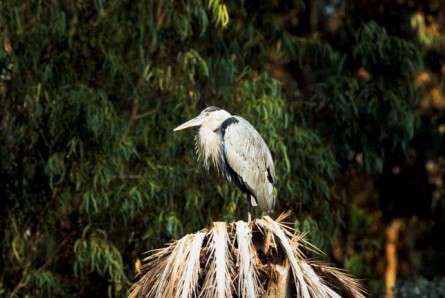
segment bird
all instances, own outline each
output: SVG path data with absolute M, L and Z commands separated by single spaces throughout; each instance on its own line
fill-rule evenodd
M 196 149 L 199 158 L 203 160 L 205 169 L 209 169 L 210 163 L 228 181 L 236 185 L 242 192 L 246 194 L 252 207 L 258 207 L 263 211 L 268 212 L 272 212 L 276 202 L 274 186 L 275 174 L 274 164 L 271 153 L 266 143 L 257 130 L 245 119 L 240 116 L 230 114 L 228 111 L 214 106 L 210 106 L 202 110 L 198 116 L 176 127 L 173 131 L 178 131 L 192 127 L 200 127 L 196 137 Z

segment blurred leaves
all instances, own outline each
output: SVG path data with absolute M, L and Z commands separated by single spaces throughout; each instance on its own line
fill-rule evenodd
M 96 272 L 103 276 L 108 277 L 115 282 L 115 287 L 122 287 L 122 283 L 126 280 L 123 268 L 122 258 L 120 252 L 111 244 L 106 241 L 106 239 L 101 239 L 101 237 L 94 236 L 90 236 L 87 238 L 77 240 L 74 246 L 75 261 L 74 266 L 74 272 L 77 277 L 79 275 L 83 272 Z
M 420 278 L 416 280 L 400 282 L 397 284 L 393 295 L 397 298 L 412 298 L 423 297 L 427 298 L 440 297 L 445 297 L 445 282 L 443 278 L 437 278 L 431 281 L 424 278 Z

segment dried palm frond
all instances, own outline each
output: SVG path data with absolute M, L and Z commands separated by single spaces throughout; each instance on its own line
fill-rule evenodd
M 195 234 L 192 242 L 190 251 L 188 255 L 184 273 L 181 275 L 178 286 L 178 296 L 182 298 L 186 298 L 194 294 L 195 290 L 196 291 L 199 274 L 200 266 L 200 255 L 202 243 L 204 239 L 205 233 L 201 232 Z
M 311 265 L 317 274 L 323 278 L 328 284 L 342 292 L 344 296 L 355 297 L 363 297 L 364 290 L 358 280 L 352 277 L 343 270 L 324 264 L 316 262 L 312 262 Z
M 297 259 L 301 259 L 302 254 L 296 247 L 292 247 L 290 240 L 286 235 L 286 233 L 281 228 L 278 223 L 272 220 L 267 216 L 262 219 L 259 219 L 256 221 L 259 226 L 272 232 L 274 236 L 278 238 L 283 249 L 288 258 L 292 268 L 295 283 L 298 297 L 307 298 L 311 298 L 309 292 L 308 285 L 305 281 L 304 277 L 303 272 Z M 322 296 L 314 296 L 317 297 L 324 297 Z
M 212 228 L 188 235 L 162 249 L 155 250 L 145 259 L 142 269 L 144 273 L 132 287 L 129 297 L 219 297 L 300 297 L 304 298 L 325 297 L 332 298 L 347 297 L 360 298 L 364 297 L 364 292 L 357 280 L 338 269 L 308 260 L 304 252 L 321 252 L 306 241 L 302 235 L 298 234 L 282 221 L 288 216 L 282 215 L 275 220 L 267 216 L 247 223 L 242 221 L 228 224 L 221 222 L 214 223 Z
M 258 275 L 258 269 L 255 267 L 254 262 L 258 262 L 256 252 L 252 242 L 252 236 L 251 231 L 247 223 L 243 221 L 239 221 L 235 223 L 236 229 L 236 241 L 238 246 L 237 263 L 239 268 L 238 281 L 238 297 L 254 298 L 259 296 L 263 291 L 259 282 Z
M 216 298 L 232 297 L 232 284 L 231 279 L 233 264 L 229 248 L 229 238 L 226 227 L 226 223 L 222 222 L 215 222 L 209 236 L 209 240 L 205 248 L 208 257 L 206 264 L 207 273 L 205 277 L 201 296 L 205 298 L 209 298 L 218 297 Z

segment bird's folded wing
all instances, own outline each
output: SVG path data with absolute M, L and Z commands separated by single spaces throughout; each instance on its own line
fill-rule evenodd
M 261 208 L 270 210 L 270 206 L 266 206 L 274 203 L 268 202 L 260 202 L 263 200 L 273 200 L 272 194 L 273 190 L 274 168 L 271 154 L 266 144 L 260 135 L 251 124 L 239 116 L 235 118 L 239 121 L 226 127 L 223 137 L 223 148 L 226 160 L 229 165 L 237 175 L 241 178 L 248 188 L 256 197 Z

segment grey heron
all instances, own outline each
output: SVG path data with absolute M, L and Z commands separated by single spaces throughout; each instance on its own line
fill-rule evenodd
M 206 108 L 196 117 L 176 127 L 173 131 L 178 131 L 191 127 L 200 126 L 196 139 L 196 149 L 199 155 L 204 160 L 204 165 L 208 170 L 210 162 L 219 171 L 226 180 L 233 183 L 250 198 L 251 206 L 258 206 L 265 211 L 271 211 L 275 205 L 274 182 L 274 163 L 269 149 L 262 137 L 254 127 L 246 120 L 240 116 L 232 115 L 228 112 L 222 109 L 212 106 Z

